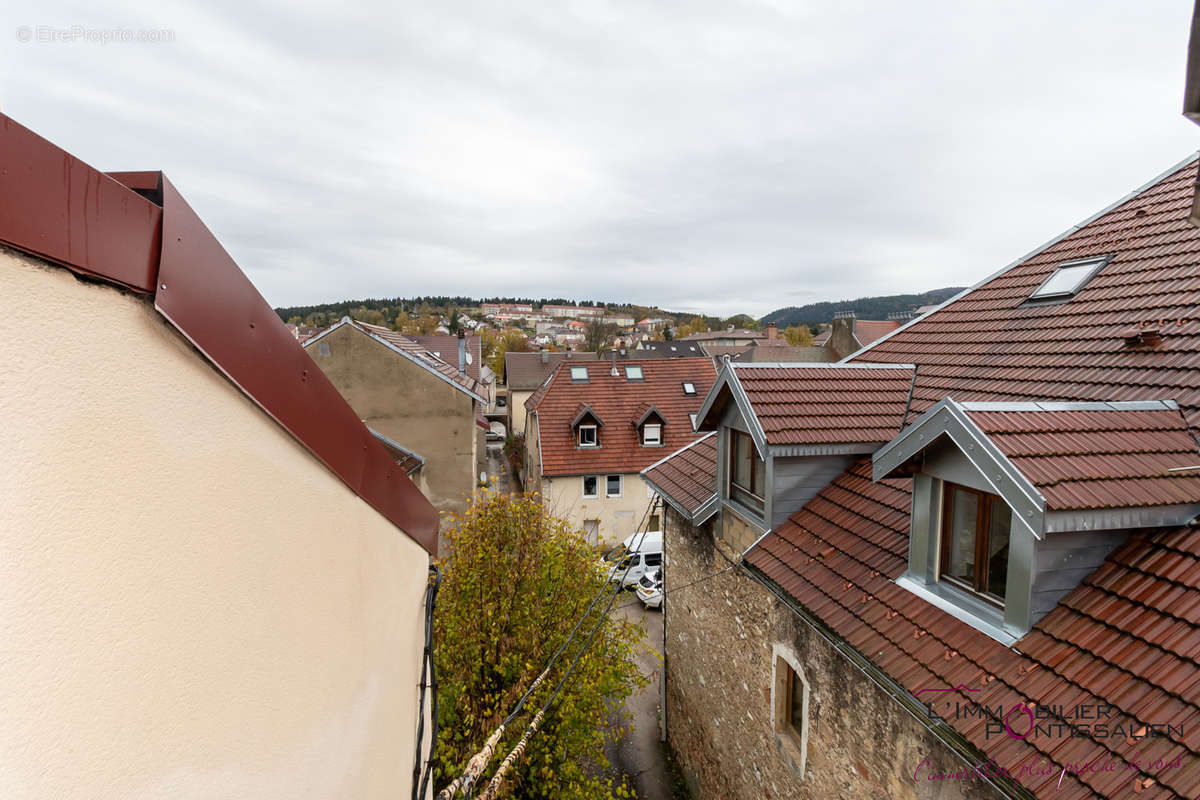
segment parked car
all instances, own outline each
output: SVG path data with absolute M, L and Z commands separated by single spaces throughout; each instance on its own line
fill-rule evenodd
M 609 570 L 609 581 L 620 581 L 622 588 L 634 587 L 644 574 L 661 566 L 663 562 L 662 547 L 662 534 L 659 530 L 635 533 L 626 538 L 623 543 L 605 558 L 612 565 Z
M 660 567 L 650 572 L 644 574 L 636 586 L 636 593 L 638 597 L 647 608 L 661 608 L 663 600 L 663 575 L 662 568 Z

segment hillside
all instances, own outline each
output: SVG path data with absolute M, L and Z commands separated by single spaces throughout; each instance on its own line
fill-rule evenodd
M 890 314 L 910 311 L 919 306 L 940 303 L 961 291 L 962 287 L 947 287 L 918 294 L 907 294 L 869 297 L 835 302 L 819 302 L 797 307 L 793 306 L 778 309 L 762 317 L 763 325 L 774 321 L 780 328 L 805 323 L 828 323 L 832 321 L 834 313 L 853 310 L 859 319 L 887 319 Z

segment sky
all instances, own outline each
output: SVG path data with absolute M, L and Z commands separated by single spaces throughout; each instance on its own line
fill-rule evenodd
M 273 306 L 287 306 L 359 298 L 434 294 L 601 299 L 718 315 L 763 314 L 782 306 L 972 284 L 1119 198 L 1200 148 L 1200 130 L 1180 116 L 1191 5 L 1187 0 L 1035 2 L 596 2 L 585 0 L 478 2 L 263 3 L 256 0 L 59 1 L 6 0 L 0 14 L 0 110 L 101 170 L 163 170 Z

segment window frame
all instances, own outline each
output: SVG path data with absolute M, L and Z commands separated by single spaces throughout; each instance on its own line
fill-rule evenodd
M 728 438 L 727 487 L 728 497 L 759 513 L 765 512 L 765 494 L 764 487 L 755 487 L 755 462 L 762 462 L 763 482 L 766 483 L 766 460 L 760 457 L 753 439 L 749 434 L 731 427 Z M 751 487 L 745 487 L 735 480 L 737 460 L 737 437 L 746 437 L 751 460 L 749 472 Z M 755 493 L 755 489 L 759 490 L 762 494 Z
M 1000 609 L 1005 608 L 1005 598 L 994 595 L 986 591 L 987 579 L 987 554 L 989 546 L 991 512 L 994 502 L 1008 506 L 1001 496 L 949 481 L 942 481 L 941 516 L 938 533 L 939 539 L 938 545 L 937 582 L 944 582 Z M 976 511 L 974 555 L 974 580 L 970 584 L 958 577 L 945 573 L 950 560 L 952 535 L 954 496 L 957 489 L 977 496 Z M 1004 578 L 1007 582 L 1007 564 Z M 1013 512 L 1009 507 L 1010 518 Z M 1011 538 L 1011 523 L 1010 519 L 1010 542 Z
M 581 477 L 581 496 L 585 499 L 599 499 L 599 475 L 585 475 Z M 587 489 L 587 483 L 588 479 L 592 479 L 594 482 L 593 494 L 588 494 Z
M 1111 255 L 1083 258 L 1060 263 L 1055 268 L 1034 290 L 1025 301 L 1033 305 L 1059 303 L 1064 302 L 1078 295 L 1096 275 L 1100 271 L 1109 264 L 1112 259 Z M 1051 293 L 1043 293 L 1045 288 L 1054 281 L 1064 269 L 1088 268 L 1084 275 L 1071 289 L 1058 291 Z
M 682 384 L 683 393 L 688 396 L 693 396 L 697 394 L 694 382 L 690 381 L 683 381 Z
M 626 380 L 630 382 L 645 382 L 644 371 L 641 365 L 626 365 L 624 369 Z M 636 378 L 630 374 L 630 370 L 636 370 Z
M 577 446 L 581 448 L 592 448 L 599 447 L 598 430 L 598 425 L 594 424 L 579 424 L 577 428 L 576 436 Z M 592 441 L 588 443 L 584 442 L 583 432 L 589 429 L 592 433 L 591 437 Z
M 663 427 L 662 423 L 651 423 L 647 422 L 642 425 L 641 440 L 641 445 L 645 447 L 661 447 L 663 444 Z M 656 429 L 657 433 L 656 441 L 649 441 L 647 437 L 647 431 L 652 428 Z
M 811 687 L 794 651 L 790 646 L 777 642 L 772 646 L 771 727 L 781 754 L 791 762 L 790 766 L 798 773 L 798 777 L 803 780 L 806 768 L 811 692 Z M 798 704 L 800 727 L 795 724 L 795 708 Z M 802 687 L 800 697 L 796 695 L 796 682 Z
M 620 474 L 606 474 L 606 489 L 605 498 L 618 498 L 623 497 L 623 476 Z M 617 480 L 617 484 L 618 490 L 616 494 L 610 492 L 610 480 L 615 477 Z
M 585 383 L 589 382 L 588 368 L 584 365 L 573 365 L 569 367 L 570 378 L 572 383 Z M 582 377 L 578 377 L 577 370 L 582 370 Z

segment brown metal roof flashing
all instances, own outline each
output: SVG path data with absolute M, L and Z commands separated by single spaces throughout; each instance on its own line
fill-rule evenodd
M 151 296 L 156 309 L 221 372 L 359 496 L 429 552 L 436 553 L 438 513 L 365 426 L 173 185 L 158 172 L 122 172 L 105 175 L 0 113 L 0 242 L 68 269 Z

